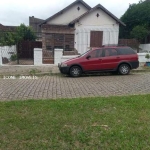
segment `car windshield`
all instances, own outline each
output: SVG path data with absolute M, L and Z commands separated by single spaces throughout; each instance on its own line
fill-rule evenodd
M 79 56 L 79 57 L 83 57 L 84 56 L 90 51 L 92 50 L 89 50 L 87 51 Z

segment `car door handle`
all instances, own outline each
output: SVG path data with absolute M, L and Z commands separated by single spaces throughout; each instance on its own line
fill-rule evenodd
M 119 59 L 121 57 L 116 57 Z

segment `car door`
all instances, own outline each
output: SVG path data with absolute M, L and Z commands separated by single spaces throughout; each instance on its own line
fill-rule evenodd
M 108 48 L 104 49 L 104 57 L 102 58 L 101 65 L 102 70 L 112 70 L 116 69 L 120 61 L 120 58 L 116 49 L 114 48 Z
M 96 71 L 101 70 L 101 63 L 102 51 L 104 50 L 100 49 L 95 49 L 97 50 L 93 50 L 86 55 L 84 59 L 81 63 L 82 66 L 85 71 Z

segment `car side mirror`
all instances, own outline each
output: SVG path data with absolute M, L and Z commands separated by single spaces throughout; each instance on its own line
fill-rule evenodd
M 85 58 L 88 59 L 92 57 L 89 55 Z

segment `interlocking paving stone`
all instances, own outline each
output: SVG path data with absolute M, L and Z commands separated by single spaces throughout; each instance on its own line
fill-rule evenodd
M 124 95 L 145 94 L 150 93 L 150 73 L 141 73 L 139 74 L 133 74 L 125 76 L 118 75 L 96 76 L 88 76 L 77 78 L 66 77 L 56 76 L 46 76 L 40 77 L 36 80 L 13 79 L 0 79 L 0 100 L 3 101 L 19 100 L 34 99 L 47 99 L 68 98 L 93 97 L 102 96 L 115 96 Z

